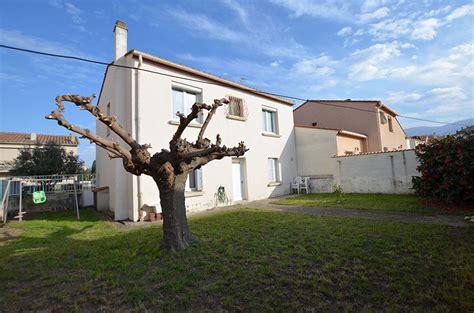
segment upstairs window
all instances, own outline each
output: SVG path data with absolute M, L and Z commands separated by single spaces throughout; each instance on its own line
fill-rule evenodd
M 393 132 L 393 122 L 391 117 L 388 117 L 388 121 L 389 131 L 392 132 Z
M 268 176 L 269 182 L 279 182 L 280 180 L 280 175 L 279 170 L 278 159 L 276 158 L 268 158 Z
M 229 96 L 230 103 L 228 105 L 228 110 L 227 115 L 232 116 L 242 117 L 246 117 L 246 110 L 243 99 L 231 96 Z
M 277 113 L 278 112 L 267 109 L 263 108 L 265 109 L 262 109 L 262 115 L 263 131 L 269 133 L 277 133 Z
M 198 169 L 193 171 L 188 174 L 188 177 L 185 190 L 189 192 L 190 191 L 202 191 L 202 169 Z
M 183 113 L 184 115 L 188 115 L 191 111 L 193 104 L 201 101 L 201 93 L 193 91 L 177 88 L 173 87 L 172 92 L 172 119 L 180 119 L 176 115 L 177 112 Z M 202 112 L 195 121 L 199 123 L 203 123 L 203 117 Z
M 380 122 L 381 124 L 385 124 L 387 123 L 387 119 L 385 114 L 383 114 L 385 113 L 381 111 L 379 112 L 380 118 Z

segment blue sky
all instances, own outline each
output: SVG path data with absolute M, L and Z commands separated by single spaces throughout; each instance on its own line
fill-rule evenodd
M 256 1 L 240 0 L 171 1 L 84 1 L 64 0 L 36 1 L 2 0 L 0 4 L 0 43 L 49 52 L 75 55 L 110 62 L 113 57 L 113 27 L 116 19 L 123 19 L 128 25 L 128 46 L 193 67 L 270 92 L 314 99 L 380 99 L 401 114 L 434 120 L 455 121 L 474 117 L 474 59 L 474 6 L 472 1 L 415 1 L 393 0 L 337 1 L 283 0 Z M 68 134 L 67 130 L 42 117 L 54 109 L 54 96 L 67 93 L 90 94 L 99 91 L 105 67 L 37 56 L 0 49 L 0 131 L 9 131 Z M 86 128 L 95 129 L 95 121 L 83 112 L 71 107 L 65 112 L 69 119 Z M 80 156 L 90 164 L 96 154 L 93 146 L 83 141 L 80 146 Z M 405 127 L 427 125 L 431 123 L 399 119 Z

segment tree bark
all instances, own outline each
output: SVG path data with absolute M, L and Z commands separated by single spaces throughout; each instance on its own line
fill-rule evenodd
M 160 193 L 160 199 L 163 217 L 163 248 L 175 251 L 184 250 L 193 242 L 197 240 L 197 237 L 190 232 L 186 216 L 185 193 L 185 189 L 187 177 L 187 173 L 183 173 L 178 175 L 171 174 L 166 180 L 162 176 L 155 179 L 157 185 Z

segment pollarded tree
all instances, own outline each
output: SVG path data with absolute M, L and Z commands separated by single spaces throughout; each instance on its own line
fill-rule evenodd
M 177 130 L 169 143 L 169 150 L 164 149 L 152 155 L 149 151 L 150 145 L 138 143 L 117 121 L 117 117 L 103 114 L 99 107 L 92 104 L 95 95 L 88 97 L 76 95 L 65 95 L 56 97 L 57 109 L 51 112 L 46 118 L 56 120 L 59 125 L 79 134 L 109 152 L 110 159 L 121 158 L 125 170 L 135 175 L 145 174 L 153 178 L 159 190 L 161 204 L 163 215 L 164 248 L 174 250 L 183 250 L 191 243 L 197 239 L 189 230 L 186 216 L 185 195 L 185 186 L 188 173 L 203 166 L 213 160 L 217 160 L 229 156 L 243 156 L 247 150 L 243 142 L 232 148 L 221 145 L 221 139 L 218 133 L 214 144 L 204 136 L 207 126 L 218 108 L 229 101 L 225 98 L 218 100 L 217 98 L 211 106 L 204 103 L 194 103 L 191 111 L 187 116 L 177 111 L 180 122 Z M 64 101 L 73 103 L 81 109 L 90 112 L 94 117 L 105 125 L 126 143 L 128 147 L 123 146 L 119 142 L 101 137 L 87 129 L 81 128 L 68 122 L 63 116 L 64 108 Z M 191 143 L 181 137 L 186 127 L 204 110 L 208 110 L 208 115 L 201 128 L 196 141 Z

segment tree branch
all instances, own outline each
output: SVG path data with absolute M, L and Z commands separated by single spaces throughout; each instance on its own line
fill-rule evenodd
M 92 106 L 91 110 L 87 109 L 91 105 L 90 101 L 94 98 L 94 94 L 90 97 L 74 96 L 67 96 L 60 96 L 56 98 L 56 103 L 58 108 L 45 117 L 47 119 L 56 120 L 59 125 L 64 127 L 71 131 L 72 131 L 81 135 L 81 137 L 86 138 L 95 143 L 102 148 L 110 152 L 113 157 L 118 157 L 122 158 L 125 169 L 131 173 L 139 175 L 142 172 L 134 165 L 132 153 L 120 145 L 118 142 L 106 139 L 95 134 L 86 129 L 76 126 L 67 121 L 63 116 L 64 108 L 62 101 L 67 101 L 72 102 L 79 106 L 85 105 L 85 108 L 97 117 L 99 113 L 95 114 L 91 112 L 99 108 Z
M 60 112 L 64 112 L 64 106 L 62 102 L 65 101 L 71 102 L 80 107 L 81 110 L 87 110 L 100 121 L 113 131 L 133 149 L 139 149 L 143 147 L 138 143 L 132 137 L 117 121 L 117 116 L 110 116 L 102 113 L 99 107 L 92 104 L 92 100 L 96 97 L 94 93 L 91 97 L 85 97 L 77 95 L 65 95 L 56 97 L 56 103 Z
M 225 98 L 221 98 L 223 99 L 215 99 L 214 102 L 209 111 L 205 121 L 202 126 L 197 139 L 196 143 L 196 147 L 199 148 L 207 147 L 209 144 L 209 140 L 207 140 L 203 139 L 203 137 L 208 125 L 210 122 L 218 107 L 222 106 L 223 104 L 227 104 L 231 101 Z
M 178 111 L 176 114 L 180 119 L 180 123 L 177 130 L 174 135 L 170 143 L 170 144 L 171 145 L 175 143 L 180 139 L 182 134 L 186 128 L 192 121 L 193 120 L 198 117 L 199 112 L 203 110 L 204 109 L 210 110 L 211 108 L 212 107 L 204 103 L 199 103 L 197 102 L 193 104 L 191 112 L 186 116 Z M 170 147 L 173 152 L 173 148 L 170 146 Z

